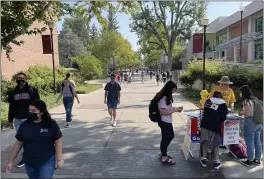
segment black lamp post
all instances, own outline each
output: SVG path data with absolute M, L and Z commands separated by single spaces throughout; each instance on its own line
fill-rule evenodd
M 53 36 L 53 30 L 55 26 L 55 23 L 53 22 L 51 22 L 47 25 L 49 25 L 50 32 L 51 46 L 52 59 L 53 67 L 53 84 L 54 96 L 56 93 L 56 88 L 55 73 L 55 64 L 54 55 L 54 51 Z
M 243 3 L 241 3 L 239 8 L 241 16 L 240 25 L 240 51 L 239 62 L 242 63 L 242 26 L 243 16 L 243 12 L 245 8 L 243 5 Z
M 203 37 L 204 37 L 203 44 L 203 72 L 202 77 L 203 85 L 203 89 L 204 91 L 206 86 L 205 81 L 205 63 L 206 47 L 206 27 L 208 26 L 209 22 L 209 20 L 206 15 L 205 16 L 202 20 L 202 24 L 204 28 L 204 32 Z

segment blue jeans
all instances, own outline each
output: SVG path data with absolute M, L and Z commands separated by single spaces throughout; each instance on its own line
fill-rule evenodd
M 72 97 L 64 97 L 63 99 L 63 103 L 65 108 L 66 114 L 66 122 L 71 122 L 72 120 L 72 109 L 74 101 L 74 98 Z
M 56 157 L 54 156 L 52 156 L 48 161 L 38 168 L 35 168 L 27 164 L 25 164 L 26 171 L 29 178 L 32 179 L 49 179 L 53 178 L 54 173 L 56 165 Z
M 14 127 L 16 131 L 17 132 L 20 126 L 26 119 L 14 119 Z M 20 151 L 21 155 L 23 155 L 23 151 L 24 151 L 22 147 Z
M 253 121 L 252 117 L 246 117 L 244 121 L 244 134 L 245 140 L 247 147 L 247 156 L 250 161 L 254 161 L 254 157 L 259 160 L 261 159 L 262 150 L 262 146 L 260 137 L 262 128 L 262 125 L 260 124 L 255 124 Z M 255 153 L 254 151 L 255 149 Z
M 113 110 L 117 109 L 118 101 L 116 100 L 112 101 L 108 101 L 110 102 L 107 101 L 107 103 L 108 109 L 113 109 Z

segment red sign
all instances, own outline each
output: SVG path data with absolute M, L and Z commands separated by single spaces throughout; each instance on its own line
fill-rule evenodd
M 203 50 L 203 34 L 194 34 L 193 37 L 193 53 L 201 53 Z

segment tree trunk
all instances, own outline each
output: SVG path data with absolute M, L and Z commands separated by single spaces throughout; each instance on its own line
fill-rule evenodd
M 168 55 L 167 53 L 168 57 L 168 70 L 170 70 L 171 72 L 172 68 L 172 48 L 168 48 Z

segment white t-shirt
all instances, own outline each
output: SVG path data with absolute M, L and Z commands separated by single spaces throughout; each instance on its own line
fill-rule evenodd
M 159 109 L 163 109 L 161 108 L 171 110 L 173 109 L 172 104 L 168 105 L 166 103 L 166 98 L 165 96 L 159 101 L 158 105 Z M 162 114 L 161 119 L 163 122 L 172 123 L 172 114 L 168 115 L 163 115 Z

